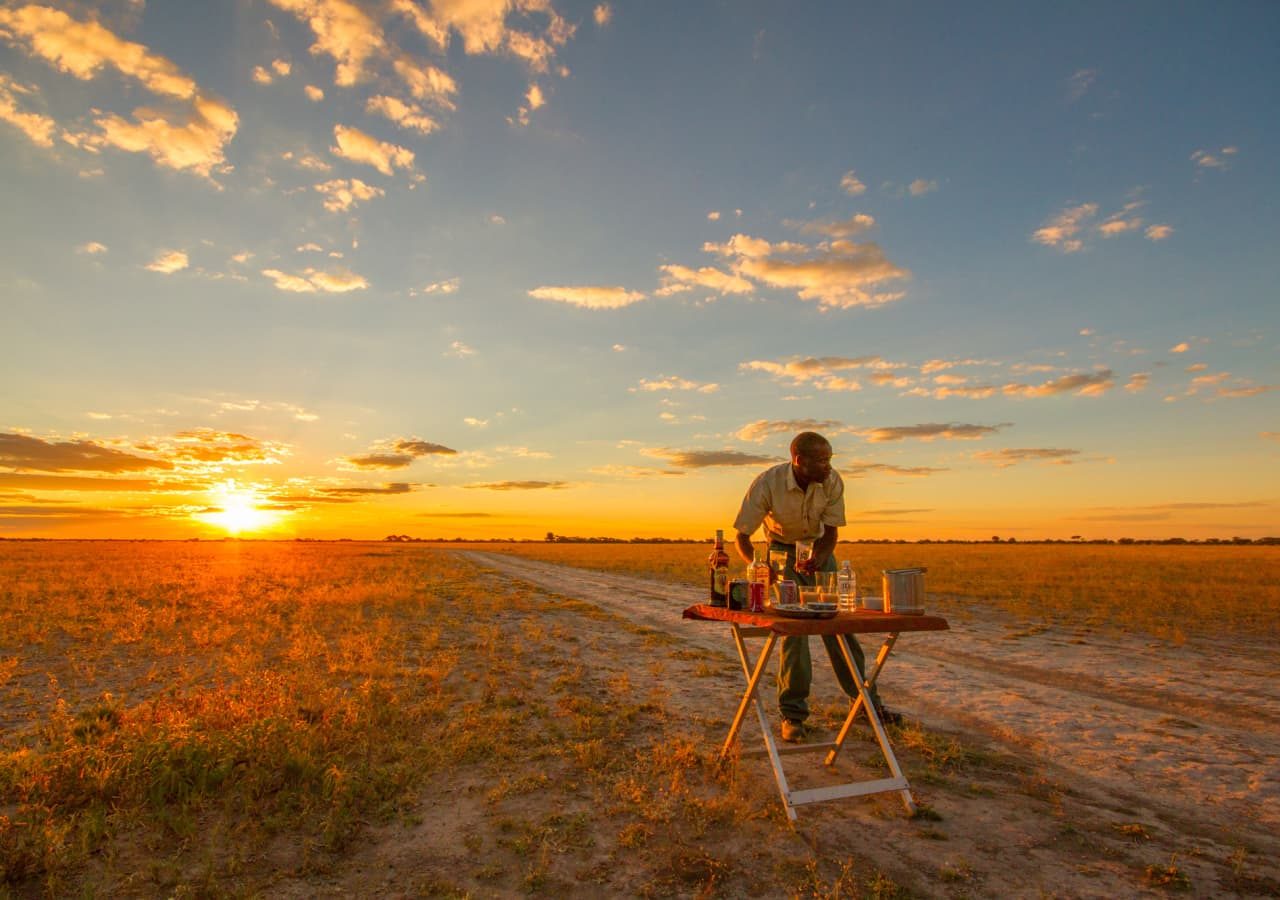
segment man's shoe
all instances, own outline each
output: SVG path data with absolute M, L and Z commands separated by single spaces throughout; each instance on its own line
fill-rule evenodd
M 785 742 L 794 743 L 800 743 L 804 741 L 807 735 L 807 727 L 801 722 L 795 722 L 784 719 L 781 725 L 781 737 Z
M 887 726 L 889 725 L 900 726 L 905 722 L 904 718 L 900 713 L 890 710 L 882 705 L 877 705 L 877 714 L 882 723 Z

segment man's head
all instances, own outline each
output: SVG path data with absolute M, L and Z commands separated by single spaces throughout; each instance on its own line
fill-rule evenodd
M 831 472 L 832 447 L 826 438 L 815 432 L 802 432 L 793 439 L 790 446 L 791 462 L 798 482 L 805 484 L 825 482 Z

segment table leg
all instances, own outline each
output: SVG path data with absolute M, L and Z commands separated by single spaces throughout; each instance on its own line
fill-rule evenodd
M 842 653 L 858 690 L 858 696 L 854 702 L 836 741 L 836 745 L 830 752 L 825 761 L 828 766 L 833 762 L 842 746 L 860 709 L 864 708 L 882 753 L 888 764 L 893 777 L 890 781 L 895 782 L 908 813 L 914 814 L 917 808 L 904 775 L 897 760 L 877 711 L 870 701 L 869 691 L 888 657 L 897 638 L 898 633 L 892 633 L 881 648 L 869 677 L 865 680 L 860 676 L 845 641 L 838 642 Z
M 731 623 L 732 631 L 747 682 L 747 687 L 734 718 L 731 728 L 720 755 L 721 763 L 726 759 L 738 735 L 749 705 L 754 706 L 760 726 L 765 747 L 788 819 L 794 822 L 797 817 L 790 790 L 776 745 L 773 739 L 768 720 L 758 695 L 758 685 L 778 639 L 775 633 L 767 632 L 766 642 L 753 666 L 751 662 L 742 631 L 736 623 Z M 753 634 L 761 633 L 752 629 Z

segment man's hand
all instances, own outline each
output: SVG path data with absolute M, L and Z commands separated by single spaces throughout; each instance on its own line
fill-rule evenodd
M 736 534 L 735 546 L 739 555 L 746 564 L 750 565 L 754 560 L 754 548 L 751 542 L 750 536 L 740 532 Z

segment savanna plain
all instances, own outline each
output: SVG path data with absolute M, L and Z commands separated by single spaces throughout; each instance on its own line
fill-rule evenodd
M 928 611 L 948 618 L 951 631 L 903 635 L 880 678 L 881 695 L 906 721 L 888 730 L 920 808 L 909 817 L 895 793 L 807 806 L 789 824 L 763 756 L 716 757 L 743 688 L 742 669 L 723 624 L 681 620 L 681 609 L 704 598 L 706 544 L 287 542 L 38 542 L 0 541 L 0 897 L 252 897 L 383 896 L 978 897 L 1280 896 L 1280 547 L 1251 545 L 840 544 L 873 594 L 882 568 L 927 565 Z M 815 755 L 785 758 L 793 788 L 888 774 L 868 728 L 858 727 L 830 773 Z M 816 643 L 812 725 L 833 734 L 848 708 Z M 749 721 L 740 747 L 761 745 Z M 761 693 L 772 713 L 772 680 Z

